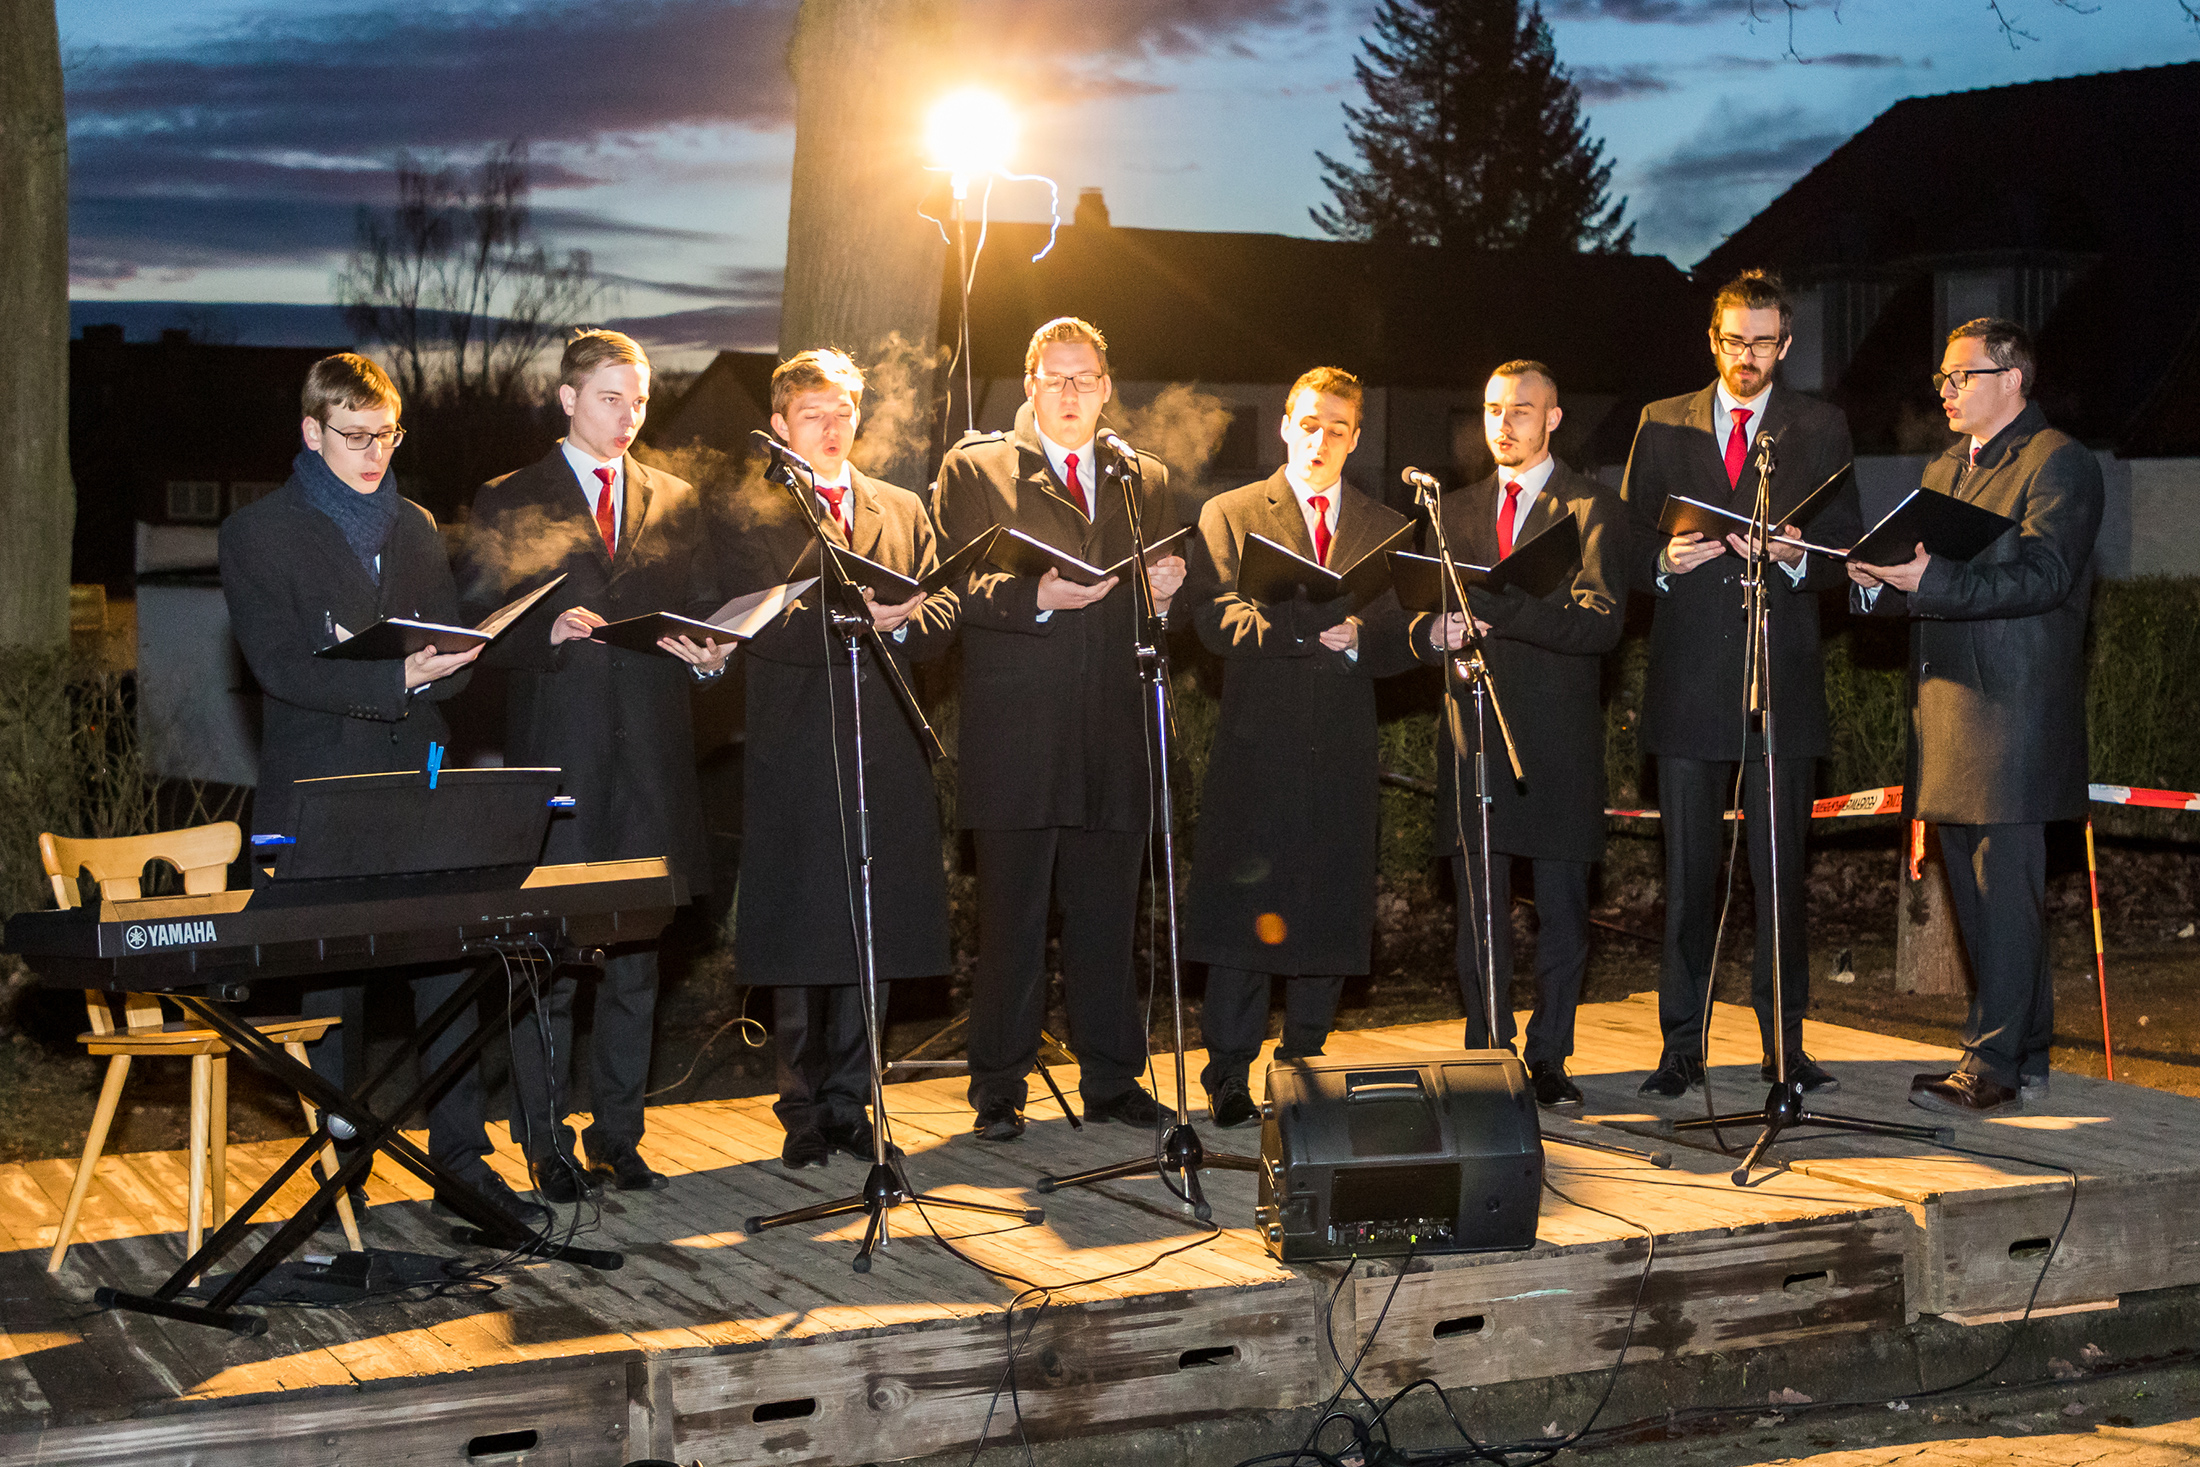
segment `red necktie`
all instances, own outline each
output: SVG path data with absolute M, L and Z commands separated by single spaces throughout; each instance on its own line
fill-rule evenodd
M 1333 541 L 1332 533 L 1329 528 L 1327 515 L 1329 502 L 1326 496 L 1315 495 L 1308 498 L 1308 504 L 1314 512 L 1313 538 L 1319 564 L 1327 566 Z
M 1730 410 L 1734 425 L 1733 431 L 1725 450 L 1725 466 L 1731 489 L 1737 487 L 1747 458 L 1748 442 L 1747 424 L 1753 415 L 1750 409 L 1737 407 Z
M 1498 558 L 1502 560 L 1512 552 L 1515 536 L 1515 522 L 1520 483 L 1517 478 L 1505 483 L 1505 495 L 1498 518 L 1497 529 Z
M 1065 479 L 1071 500 L 1089 520 L 1091 516 L 1091 510 L 1079 478 L 1079 455 L 1073 453 L 1065 455 Z
M 617 524 L 612 494 L 616 470 L 608 466 L 599 466 L 594 471 L 602 485 L 595 508 L 595 521 L 603 540 L 608 554 L 616 553 Z
M 852 528 L 847 522 L 843 514 L 843 503 L 848 491 L 837 485 L 817 484 L 817 492 L 829 505 L 834 521 L 842 526 L 844 533 L 852 536 Z

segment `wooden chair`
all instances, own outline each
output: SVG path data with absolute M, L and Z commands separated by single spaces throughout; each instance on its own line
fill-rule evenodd
M 210 1162 L 212 1226 L 219 1227 L 226 1215 L 227 1059 L 231 1049 L 217 1031 L 166 1019 L 158 994 L 124 994 L 119 1028 L 106 991 L 85 990 L 90 1029 L 78 1037 L 90 1053 L 111 1056 L 105 1078 L 48 1265 L 49 1273 L 60 1270 L 115 1114 L 133 1057 L 189 1057 L 191 1064 L 186 1254 L 195 1254 L 200 1247 Z M 222 822 L 180 830 L 113 839 L 67 839 L 46 832 L 40 836 L 40 855 L 60 907 L 80 905 L 79 871 L 88 872 L 106 901 L 139 898 L 142 872 L 150 861 L 164 860 L 181 872 L 186 896 L 225 891 L 227 868 L 242 847 L 242 833 L 236 822 Z M 304 1064 L 305 1046 L 341 1021 L 333 1017 L 254 1020 L 254 1026 Z M 348 1244 L 356 1252 L 362 1246 L 348 1196 L 338 1193 L 336 1206 Z M 319 1158 L 324 1174 L 333 1175 L 337 1162 L 332 1145 Z M 314 1106 L 300 1096 L 309 1134 L 318 1122 Z

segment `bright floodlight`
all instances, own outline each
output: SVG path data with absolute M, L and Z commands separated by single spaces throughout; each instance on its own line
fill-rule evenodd
M 965 89 L 948 94 L 933 106 L 928 119 L 926 145 L 934 165 L 951 173 L 958 185 L 970 177 L 1004 171 L 1016 140 L 1016 118 L 1006 103 L 995 94 L 977 89 Z

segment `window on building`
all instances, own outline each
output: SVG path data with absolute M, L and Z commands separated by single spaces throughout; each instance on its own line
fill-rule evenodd
M 222 485 L 215 481 L 168 481 L 166 485 L 167 516 L 171 521 L 194 522 L 217 522 L 223 517 Z
M 281 487 L 276 481 L 233 481 L 229 488 L 229 509 L 233 512 Z

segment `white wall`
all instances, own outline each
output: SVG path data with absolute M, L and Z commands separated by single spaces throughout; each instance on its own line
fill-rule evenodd
M 153 771 L 161 776 L 250 786 L 258 782 L 258 697 L 246 693 L 247 675 L 231 634 L 226 604 L 213 569 L 218 531 L 208 527 L 151 526 L 137 525 L 138 569 L 141 579 L 137 587 L 137 684 L 139 731 Z

